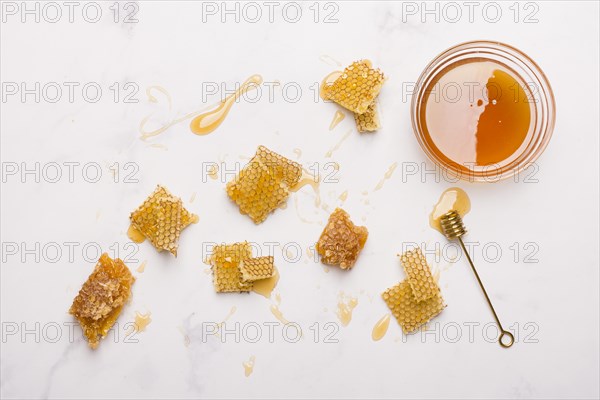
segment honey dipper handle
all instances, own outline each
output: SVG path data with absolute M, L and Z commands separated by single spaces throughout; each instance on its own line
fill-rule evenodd
M 483 292 L 487 302 L 492 312 L 500 332 L 498 340 L 499 344 L 504 348 L 508 348 L 512 346 L 514 342 L 514 337 L 512 333 L 503 329 L 503 328 L 498 317 L 490 299 L 478 274 L 476 270 L 468 252 L 463 242 L 462 237 L 458 237 L 458 240 L 467 259 L 478 282 L 480 287 Z M 506 337 L 508 340 L 506 341 L 502 340 Z

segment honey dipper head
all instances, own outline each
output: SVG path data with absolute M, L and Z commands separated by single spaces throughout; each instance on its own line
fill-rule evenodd
M 458 238 L 466 234 L 466 229 L 463 224 L 462 219 L 456 210 L 452 210 L 442 216 L 440 222 L 443 234 L 449 239 L 453 239 Z

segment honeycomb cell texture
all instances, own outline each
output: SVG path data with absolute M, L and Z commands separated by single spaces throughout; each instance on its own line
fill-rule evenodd
M 247 282 L 252 282 L 272 277 L 274 274 L 274 256 L 265 256 L 263 257 L 259 257 L 242 260 L 239 265 L 239 268 L 242 275 L 242 281 Z
M 343 269 L 348 269 L 352 268 L 356 261 L 360 252 L 365 245 L 368 235 L 368 231 L 366 227 L 360 226 L 355 226 L 346 212 L 340 208 L 336 208 L 330 216 L 328 221 L 316 245 L 317 252 L 321 255 L 321 261 L 326 264 L 339 266 Z
M 210 263 L 213 275 L 213 282 L 216 292 L 249 292 L 252 288 L 252 282 L 244 282 L 242 279 L 242 274 L 239 268 L 239 264 L 246 261 L 252 257 L 251 247 L 249 243 L 246 242 L 242 243 L 236 243 L 229 245 L 219 245 L 215 247 L 210 258 Z
M 385 301 L 394 316 L 406 334 L 415 332 L 418 328 L 425 324 L 440 313 L 444 309 L 445 305 L 440 293 L 430 299 L 419 302 L 415 299 L 412 288 L 407 281 L 404 281 L 386 290 L 382 295 L 383 300 Z
M 149 239 L 159 252 L 165 250 L 176 256 L 178 247 L 178 241 L 182 230 L 192 222 L 195 216 L 186 210 L 183 206 L 181 199 L 170 194 L 168 190 L 162 186 L 158 185 L 154 192 L 150 195 L 138 209 L 131 213 L 130 218 L 131 224 L 148 239 Z
M 380 128 L 379 114 L 378 113 L 376 104 L 375 102 L 368 106 L 367 110 L 362 114 L 354 113 L 354 117 L 358 132 L 373 132 Z
M 323 88 L 323 93 L 325 100 L 331 100 L 355 113 L 362 114 L 368 110 L 369 106 L 373 104 L 380 91 L 385 79 L 384 74 L 378 69 L 371 68 L 371 63 L 367 60 L 361 60 L 353 63 L 345 69 L 341 75 L 332 83 Z
M 269 214 L 286 202 L 289 195 L 289 190 L 295 186 L 300 180 L 302 173 L 301 165 L 277 154 L 263 146 L 259 146 L 255 155 L 233 180 L 226 185 L 227 194 L 239 207 L 241 213 L 246 214 L 257 224 L 263 222 Z
M 70 308 L 69 313 L 77 319 L 81 327 L 90 347 L 94 349 L 99 345 L 100 339 L 104 338 L 117 319 L 124 305 L 129 299 L 131 295 L 131 287 L 135 280 L 128 268 L 120 259 L 111 259 L 105 252 L 100 258 L 94 270 L 83 285 Z
M 401 262 L 407 276 L 406 280 L 409 284 L 413 292 L 414 297 L 417 302 L 427 300 L 434 297 L 439 294 L 440 290 L 432 274 L 426 259 L 419 248 L 407 251 L 400 256 Z

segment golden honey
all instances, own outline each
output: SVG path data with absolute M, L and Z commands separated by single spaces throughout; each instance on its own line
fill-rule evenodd
M 442 233 L 441 220 L 445 214 L 451 211 L 456 211 L 463 218 L 470 210 L 470 199 L 465 191 L 457 187 L 453 187 L 444 191 L 435 205 L 429 216 L 430 226 Z
M 378 341 L 382 339 L 385 335 L 387 332 L 389 325 L 390 320 L 391 318 L 391 314 L 387 313 L 389 314 L 384 315 L 380 320 L 379 319 L 373 328 L 372 333 L 372 340 L 374 341 Z
M 269 278 L 259 280 L 253 282 L 252 289 L 253 292 L 258 294 L 266 298 L 270 298 L 272 293 L 278 282 L 280 276 L 278 270 L 274 267 L 273 275 Z
M 473 58 L 448 65 L 433 77 L 424 91 L 418 117 L 423 136 L 423 140 L 436 158 L 460 171 L 469 171 L 474 168 L 488 166 L 501 167 L 508 164 L 521 154 L 533 134 L 534 123 L 530 89 L 515 72 L 503 65 L 490 59 L 480 58 Z
M 242 365 L 244 368 L 245 376 L 248 377 L 252 374 L 254 368 L 255 360 L 255 356 L 251 356 L 249 360 L 247 362 L 243 362 Z

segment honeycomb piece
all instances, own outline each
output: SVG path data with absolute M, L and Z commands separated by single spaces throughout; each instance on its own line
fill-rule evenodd
M 242 243 L 237 243 L 229 245 L 216 245 L 210 258 L 210 262 L 213 274 L 213 282 L 216 292 L 249 292 L 252 288 L 252 282 L 243 282 L 241 273 L 239 267 L 240 262 L 245 262 L 252 257 L 251 246 L 246 242 Z
M 360 114 L 354 113 L 354 117 L 357 128 L 359 132 L 371 132 L 375 131 L 380 128 L 380 122 L 376 104 L 375 102 L 370 105 L 364 113 Z
M 330 216 L 316 246 L 317 251 L 321 256 L 322 263 L 333 265 L 338 265 L 343 269 L 350 269 L 354 264 L 368 237 L 368 231 L 366 227 L 360 226 L 355 226 L 346 212 L 340 208 L 336 208 Z
M 242 260 L 239 264 L 239 268 L 242 275 L 242 281 L 247 282 L 253 282 L 258 280 L 270 278 L 274 275 L 274 256 L 265 256 L 263 257 L 251 258 L 246 260 Z
M 178 241 L 181 231 L 194 221 L 195 216 L 187 211 L 183 206 L 181 199 L 170 194 L 166 188 L 158 185 L 154 192 L 147 198 L 141 206 L 130 215 L 131 224 L 147 238 L 151 241 L 158 251 L 166 250 L 176 256 L 177 255 Z
M 228 195 L 239 207 L 241 213 L 246 214 L 257 224 L 263 222 L 269 214 L 286 202 L 289 195 L 289 189 L 295 186 L 299 181 L 302 174 L 302 166 L 275 153 L 263 146 L 259 146 L 255 155 L 233 180 L 229 182 L 226 187 Z
M 406 334 L 413 332 L 439 314 L 445 307 L 444 301 L 439 292 L 433 297 L 425 301 L 417 302 L 413 294 L 413 290 L 407 280 L 402 282 L 386 290 L 381 296 L 388 306 Z
M 124 305 L 129 299 L 131 295 L 131 287 L 135 280 L 128 268 L 120 259 L 111 259 L 105 252 L 100 258 L 93 272 L 88 278 L 75 298 L 68 312 L 75 317 L 81 326 L 90 347 L 94 349 L 99 345 L 100 339 L 104 338 L 117 319 Z
M 365 113 L 370 105 L 373 104 L 380 91 L 385 79 L 384 74 L 378 69 L 372 69 L 370 61 L 366 60 L 361 60 L 353 63 L 345 69 L 341 75 L 331 84 L 323 88 L 323 93 L 325 100 L 331 100 L 355 113 L 360 114 Z
M 407 251 L 401 255 L 401 261 L 408 279 L 406 279 L 412 289 L 415 300 L 419 302 L 430 299 L 439 294 L 440 290 L 432 274 L 426 259 L 419 248 L 414 249 L 416 250 Z

